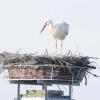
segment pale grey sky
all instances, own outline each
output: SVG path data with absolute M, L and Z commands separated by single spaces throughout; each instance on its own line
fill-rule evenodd
M 69 52 L 67 51 L 70 50 L 74 52 L 80 53 L 85 56 L 92 56 L 100 58 L 100 45 L 99 47 L 100 39 L 100 10 L 99 12 L 100 6 L 100 1 L 98 0 L 0 0 L 0 51 L 16 52 L 17 50 L 22 49 L 21 53 L 26 53 L 35 52 L 44 53 L 46 48 L 47 50 L 48 48 L 48 52 L 53 53 L 55 52 L 55 41 L 51 38 L 48 36 L 48 32 L 45 30 L 40 36 L 40 31 L 44 20 L 48 18 L 53 20 L 55 22 L 61 21 L 63 20 L 69 23 L 69 34 L 66 38 L 63 43 L 63 53 Z M 93 76 L 89 76 L 88 82 L 88 86 L 85 86 L 83 81 L 80 87 L 75 87 L 74 91 L 74 95 L 73 97 L 77 100 L 100 100 L 100 78 L 94 78 Z M 10 85 L 6 80 L 0 79 L 0 99 L 3 100 L 14 100 L 12 99 L 16 94 L 16 86 L 14 85 Z M 98 70 L 92 72 L 100 75 L 100 70 L 96 69 Z M 99 68 L 100 64 L 100 60 L 99 59 L 97 65 Z

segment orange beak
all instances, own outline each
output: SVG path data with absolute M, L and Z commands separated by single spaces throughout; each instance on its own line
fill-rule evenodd
M 46 27 L 46 23 L 45 23 L 41 31 L 40 32 L 41 34 L 42 32 L 45 28 Z

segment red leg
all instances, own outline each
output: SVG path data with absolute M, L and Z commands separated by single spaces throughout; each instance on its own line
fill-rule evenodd
M 63 41 L 61 41 L 61 56 L 62 54 L 62 48 L 63 44 L 62 46 Z
M 56 55 L 57 53 L 57 39 L 56 41 Z

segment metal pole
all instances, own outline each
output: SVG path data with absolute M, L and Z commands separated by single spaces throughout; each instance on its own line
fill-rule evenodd
M 72 100 L 72 84 L 69 84 L 69 92 L 70 100 Z
M 53 68 L 52 66 L 51 73 L 51 80 L 53 77 Z
M 48 100 L 48 96 L 47 89 L 47 85 L 48 84 L 44 83 L 44 87 L 43 85 L 45 95 L 45 99 L 43 100 Z
M 20 93 L 20 82 L 18 80 L 17 92 L 17 100 L 21 100 Z

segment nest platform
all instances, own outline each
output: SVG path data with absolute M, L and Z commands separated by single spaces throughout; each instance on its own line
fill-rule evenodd
M 14 54 L 5 52 L 0 54 L 0 62 L 2 66 L 1 65 L 1 70 L 6 70 L 6 71 L 8 74 L 8 79 L 15 80 L 53 80 L 55 82 L 61 81 L 61 82 L 65 81 L 66 82 L 71 82 L 75 83 L 77 82 L 81 82 L 85 76 L 87 71 L 96 68 L 95 66 L 91 66 L 90 57 L 76 56 L 64 55 L 62 56 L 55 56 L 41 55 L 23 54 Z

